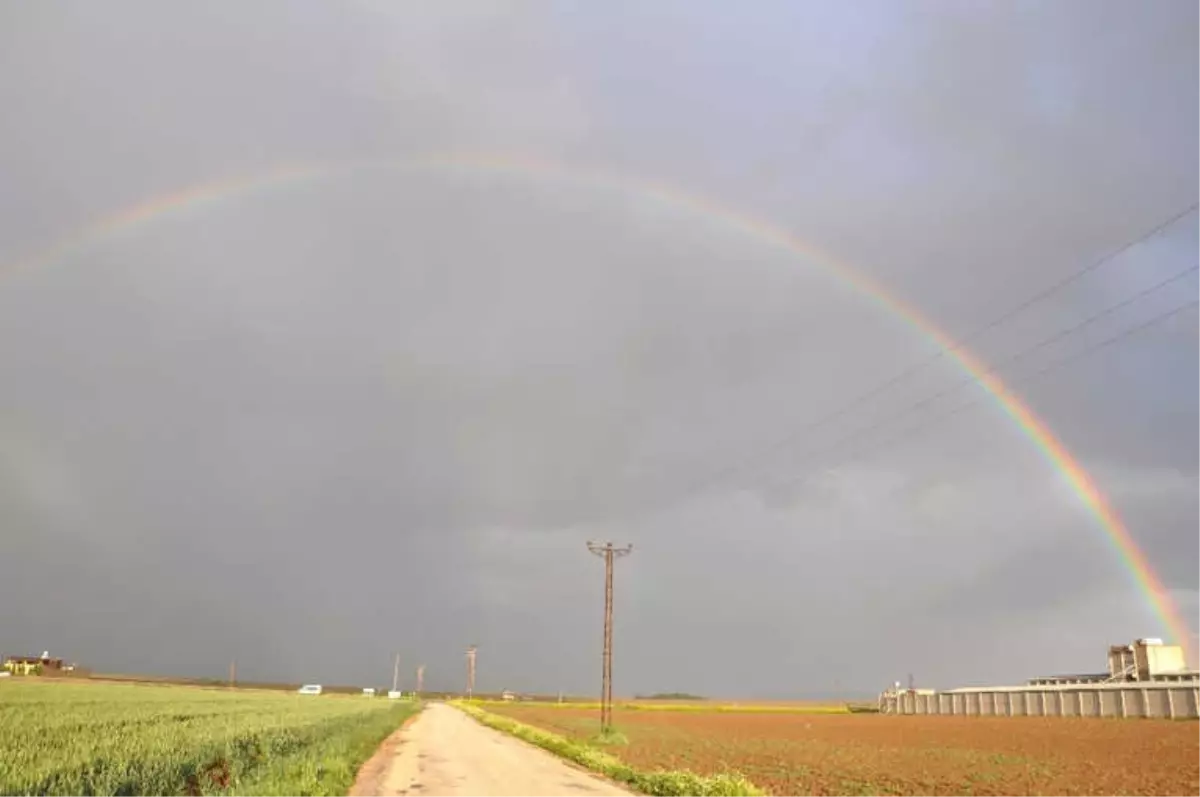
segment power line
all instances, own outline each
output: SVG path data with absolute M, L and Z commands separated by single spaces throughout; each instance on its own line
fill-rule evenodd
M 1007 357 L 978 375 L 968 377 L 888 415 L 868 426 L 860 428 L 836 441 L 834 447 L 868 432 L 873 431 L 911 412 L 972 385 L 979 384 L 983 378 L 996 374 L 1006 367 L 1066 338 L 1084 328 L 1138 302 L 1150 295 L 1195 273 L 1200 269 L 1199 264 L 1177 273 L 1135 294 L 1045 338 L 1030 346 Z
M 1197 209 L 1197 203 L 1193 203 L 1141 235 L 1129 240 L 1078 270 L 1038 293 L 974 331 L 956 339 L 955 345 L 941 350 L 927 358 L 914 364 L 871 389 L 842 405 L 837 409 L 802 426 L 763 449 L 743 457 L 732 464 L 711 473 L 682 490 L 675 500 L 711 486 L 729 476 L 744 470 L 747 466 L 791 444 L 801 435 L 824 426 L 909 378 L 940 359 L 945 355 L 963 348 L 967 343 L 1013 318 L 1025 310 L 1092 272 L 1137 245 L 1157 235 Z
M 964 337 L 958 339 L 957 345 L 946 351 L 956 350 L 963 347 L 966 343 L 1018 315 L 1025 310 L 1099 268 L 1127 251 L 1164 231 L 1186 216 L 1197 210 L 1199 204 L 1193 203 L 1157 225 L 1147 232 L 1125 242 L 1101 257 L 1026 300 L 999 317 Z
M 1152 317 L 1146 321 L 1063 358 L 1054 361 L 1041 368 L 1007 382 L 1007 387 L 1034 381 L 1046 375 L 1083 359 L 1095 353 L 1166 321 L 1185 311 L 1200 306 L 1200 300 L 1194 300 Z M 852 453 L 847 459 L 852 460 L 864 454 L 885 448 L 917 432 L 983 404 L 984 399 L 977 399 L 957 406 L 953 409 L 922 422 L 906 428 L 874 445 L 865 446 Z M 794 484 L 804 481 L 803 477 L 797 479 L 787 478 L 768 486 L 779 486 L 785 484 Z

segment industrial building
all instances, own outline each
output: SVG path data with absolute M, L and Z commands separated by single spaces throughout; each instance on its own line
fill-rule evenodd
M 1200 671 L 1188 669 L 1181 646 L 1163 644 L 1161 639 L 1147 638 L 1109 648 L 1107 672 L 1048 676 L 1030 679 L 1024 686 L 1002 686 L 939 690 L 890 689 L 880 695 L 879 708 L 882 713 L 1023 716 L 1078 716 L 1190 718 L 1200 717 Z
M 1179 682 L 1197 679 L 1197 671 L 1187 669 L 1181 646 L 1164 644 L 1160 638 L 1137 639 L 1133 644 L 1110 646 L 1107 672 L 1091 674 L 1044 676 L 1028 680 L 1030 686 L 1140 682 Z

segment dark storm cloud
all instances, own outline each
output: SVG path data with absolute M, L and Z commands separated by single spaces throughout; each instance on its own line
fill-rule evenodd
M 619 690 L 771 695 L 873 690 L 915 669 L 926 682 L 1023 678 L 1046 669 L 1088 669 L 1110 641 L 1160 630 L 1096 523 L 1050 465 L 977 386 L 898 412 L 963 378 L 945 358 L 871 401 L 854 400 L 936 348 L 811 262 L 703 216 L 635 195 L 562 180 L 461 172 L 345 175 L 227 198 L 142 224 L 0 284 L 0 514 L 6 550 L 0 566 L 1 648 L 51 649 L 100 667 L 220 675 L 235 657 L 242 678 L 380 682 L 399 650 L 405 671 L 428 663 L 430 687 L 460 687 L 464 645 L 479 644 L 481 688 L 591 690 L 596 674 L 601 570 L 585 539 L 633 540 L 636 552 L 619 565 Z M 0 263 L 22 259 L 98 215 L 190 184 L 300 162 L 412 157 L 449 150 L 506 152 L 658 177 L 779 223 L 871 273 L 956 334 L 973 329 L 1196 199 L 1196 82 L 1195 7 L 1182 4 L 804 7 L 766 3 L 732 17 L 721 4 L 657 4 L 638 9 L 504 4 L 422 9 L 370 3 L 173 8 L 149 4 L 25 4 L 0 13 L 0 142 Z M 1193 278 L 1017 362 L 1005 375 L 1092 472 L 1187 613 L 1196 609 L 1196 317 L 1194 311 L 1028 384 L 1020 378 L 1196 296 Z M 1196 262 L 1195 216 L 975 341 L 986 360 L 1001 360 Z M 21 601 L 52 584 L 54 600 Z

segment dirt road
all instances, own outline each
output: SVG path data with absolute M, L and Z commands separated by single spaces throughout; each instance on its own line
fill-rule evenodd
M 364 767 L 350 795 L 626 795 L 630 793 L 606 781 L 575 768 L 549 753 L 479 724 L 454 708 L 440 704 L 430 704 L 412 724 L 395 733 Z

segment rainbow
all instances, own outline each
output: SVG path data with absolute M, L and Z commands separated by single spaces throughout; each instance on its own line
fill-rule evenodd
M 254 175 L 201 184 L 140 203 L 74 231 L 52 245 L 0 271 L 0 278 L 56 263 L 101 240 L 123 234 L 168 215 L 200 209 L 245 194 L 363 172 L 461 171 L 505 174 L 523 178 L 541 178 L 581 188 L 619 192 L 716 221 L 759 242 L 813 262 L 887 312 L 905 321 L 939 348 L 941 356 L 947 357 L 978 382 L 1059 474 L 1098 523 L 1155 614 L 1192 662 L 1191 628 L 1120 517 L 1080 463 L 1034 412 L 976 357 L 908 303 L 888 291 L 882 284 L 821 252 L 782 229 L 663 182 L 535 160 L 508 157 L 449 155 L 407 160 L 375 160 L 289 166 Z

